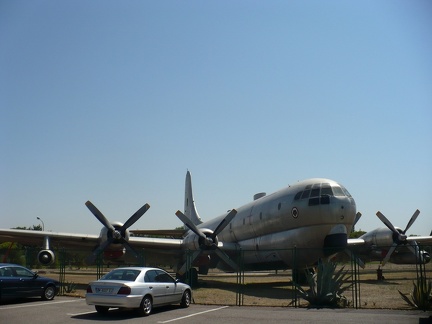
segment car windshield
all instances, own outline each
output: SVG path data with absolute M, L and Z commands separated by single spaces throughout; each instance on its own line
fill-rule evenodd
M 110 272 L 99 279 L 100 280 L 114 280 L 131 281 L 135 281 L 140 272 L 140 270 L 122 269 L 117 269 Z

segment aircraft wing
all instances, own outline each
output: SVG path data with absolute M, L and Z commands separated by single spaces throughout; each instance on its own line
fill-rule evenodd
M 0 242 L 14 242 L 26 245 L 34 245 L 41 246 L 45 237 L 49 237 L 51 246 L 70 248 L 89 248 L 89 251 L 99 244 L 99 236 L 95 235 L 72 233 L 65 233 L 45 231 L 24 230 L 6 229 L 0 229 Z M 180 239 L 157 238 L 141 237 L 130 237 L 128 243 L 137 248 L 162 249 L 171 250 L 181 249 L 182 240 Z
M 356 238 L 354 239 L 349 239 L 347 240 L 348 246 L 348 247 L 353 246 L 363 245 L 365 244 L 365 240 L 364 240 L 360 238 Z
M 177 238 L 181 238 L 184 236 L 187 231 L 182 229 L 178 230 L 174 229 L 175 230 L 131 230 L 129 231 L 132 236 L 141 237 L 139 236 L 149 237 L 147 236 L 154 237 L 160 237 Z
M 420 244 L 427 245 L 432 245 L 432 236 L 410 236 L 405 239 L 408 241 L 414 241 Z
M 8 229 L 0 229 L 0 242 L 12 242 L 19 243 L 25 245 L 42 245 L 44 237 L 49 237 L 52 244 L 57 246 L 74 247 L 94 247 L 98 242 L 99 235 L 78 234 L 43 231 L 26 230 Z

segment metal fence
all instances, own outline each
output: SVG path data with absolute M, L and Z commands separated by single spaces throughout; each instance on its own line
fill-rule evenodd
M 235 262 L 240 266 L 237 271 L 229 273 L 214 269 L 210 269 L 207 275 L 199 275 L 197 282 L 193 283 L 194 302 L 204 304 L 243 305 L 297 307 L 304 307 L 308 305 L 298 292 L 296 282 L 305 290 L 309 288 L 306 282 L 300 280 L 296 277 L 305 270 L 297 270 L 246 271 L 242 269 L 242 254 L 249 251 L 239 251 Z M 397 264 L 387 263 L 384 267 L 380 267 L 380 262 L 367 262 L 364 269 L 357 264 L 355 256 L 348 257 L 342 253 L 334 260 L 337 264 L 337 270 L 342 268 L 349 278 L 344 282 L 351 287 L 343 293 L 347 300 L 346 307 L 363 308 L 407 309 L 411 308 L 402 298 L 399 292 L 406 294 L 412 293 L 414 284 L 420 280 L 430 281 L 432 277 L 432 263 L 422 264 Z M 51 277 L 61 281 L 62 285 L 61 294 L 83 297 L 88 283 L 99 278 L 103 274 L 118 266 L 125 266 L 142 265 L 161 267 L 175 275 L 172 264 L 147 264 L 145 251 L 141 251 L 142 256 L 138 261 L 130 262 L 101 262 L 97 265 L 87 265 L 85 260 L 90 251 L 76 250 L 54 249 L 56 259 L 53 265 L 46 267 L 40 266 L 37 262 L 37 254 L 40 248 L 21 248 L 0 250 L 1 261 L 24 265 L 31 269 L 37 270 L 41 275 Z M 283 250 L 292 253 L 294 258 L 303 253 L 313 253 L 310 249 Z M 421 248 L 427 251 L 432 251 L 430 246 Z M 190 280 L 191 274 L 185 279 Z M 312 267 L 307 271 L 313 271 Z

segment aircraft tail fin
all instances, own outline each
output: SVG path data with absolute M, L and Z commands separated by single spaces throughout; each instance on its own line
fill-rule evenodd
M 196 209 L 195 203 L 193 197 L 192 186 L 191 175 L 189 171 L 187 171 L 185 183 L 185 191 L 184 210 L 184 214 L 196 225 L 198 225 L 202 223 L 202 221 Z

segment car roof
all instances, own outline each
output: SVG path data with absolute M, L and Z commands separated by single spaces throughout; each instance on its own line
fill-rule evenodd
M 151 267 L 138 267 L 134 266 L 136 267 L 121 267 L 113 269 L 110 271 L 117 270 L 137 270 L 141 271 L 154 270 L 161 270 L 166 271 L 164 270 L 159 268 Z
M 17 264 L 9 263 L 0 263 L 0 267 L 9 266 L 15 266 L 24 267 L 22 266 Z

